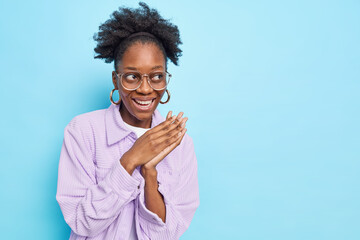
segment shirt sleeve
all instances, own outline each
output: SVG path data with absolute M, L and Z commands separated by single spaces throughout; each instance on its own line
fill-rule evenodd
M 59 204 L 65 220 L 70 227 L 77 235 L 90 237 L 95 236 L 107 228 L 116 218 L 120 213 L 123 207 L 137 196 L 137 187 L 141 182 L 129 175 L 127 171 L 121 166 L 120 161 L 116 161 L 107 175 L 102 181 L 96 181 L 95 172 L 95 165 L 93 159 L 93 154 L 88 144 L 86 144 L 83 136 L 78 130 L 68 125 L 65 129 L 64 134 L 64 139 L 61 151 L 58 172 L 58 182 L 56 199 Z
M 192 140 L 189 136 L 186 146 L 182 150 L 181 159 L 175 159 L 178 161 L 183 161 L 183 166 L 180 172 L 180 179 L 172 179 L 172 183 L 176 183 L 176 185 L 169 184 L 160 180 L 158 190 L 164 198 L 166 210 L 165 224 L 157 215 L 146 208 L 144 197 L 144 192 L 142 191 L 137 199 L 138 203 L 138 218 L 141 232 L 137 235 L 141 235 L 142 239 L 165 239 L 179 239 L 182 234 L 187 230 L 193 217 L 195 212 L 199 205 L 199 194 L 197 170 L 197 163 Z

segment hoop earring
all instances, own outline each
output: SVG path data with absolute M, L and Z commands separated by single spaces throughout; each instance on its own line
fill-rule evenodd
M 120 94 L 119 93 L 119 98 L 118 102 L 114 102 L 112 98 L 112 96 L 114 92 L 116 89 L 115 88 L 111 91 L 110 96 L 110 100 L 113 104 L 118 105 L 120 104 L 121 100 Z
M 166 90 L 168 97 L 166 101 L 164 102 L 160 101 L 161 104 L 167 104 L 165 103 L 169 102 L 170 98 L 170 94 L 168 90 L 166 88 Z

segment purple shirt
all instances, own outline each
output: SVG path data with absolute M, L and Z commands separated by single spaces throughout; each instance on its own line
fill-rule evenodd
M 140 173 L 140 167 L 136 168 L 132 175 L 128 174 L 119 161 L 122 155 L 131 148 L 137 138 L 134 132 L 126 128 L 119 112 L 119 105 L 111 104 L 108 109 L 103 109 L 79 115 L 72 119 L 65 128 L 64 137 L 59 163 L 57 192 L 56 197 L 66 222 L 71 228 L 70 240 L 77 239 L 97 239 L 101 240 L 112 239 L 128 239 L 134 217 L 136 232 L 139 239 L 178 239 L 189 226 L 196 210 L 199 205 L 199 195 L 196 158 L 192 138 L 186 134 L 179 145 L 162 160 L 157 166 L 159 186 L 158 190 L 164 198 L 166 209 L 166 219 L 165 224 L 157 215 L 146 208 L 144 197 L 144 179 Z M 156 108 L 152 116 L 151 129 L 165 120 Z

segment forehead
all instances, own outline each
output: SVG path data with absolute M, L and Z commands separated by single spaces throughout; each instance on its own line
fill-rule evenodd
M 123 55 L 122 60 L 119 65 L 119 68 L 123 70 L 129 67 L 131 68 L 135 68 L 140 71 L 147 71 L 151 69 L 156 66 L 162 66 L 165 70 L 165 60 L 162 52 L 156 44 L 152 43 L 146 43 L 136 42 L 127 48 Z

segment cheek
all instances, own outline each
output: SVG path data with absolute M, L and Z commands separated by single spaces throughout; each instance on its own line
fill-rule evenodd
M 120 89 L 119 90 L 120 95 L 124 97 L 125 98 L 129 97 L 130 94 L 131 96 L 131 91 L 128 91 L 122 88 Z
M 121 98 L 125 103 L 126 101 L 126 105 L 129 105 L 131 101 L 130 93 L 129 93 L 125 91 L 121 91 L 119 92 L 121 97 Z

